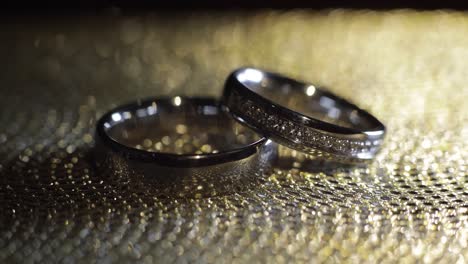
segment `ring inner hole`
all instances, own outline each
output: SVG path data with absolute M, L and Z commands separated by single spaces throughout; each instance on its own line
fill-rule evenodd
M 156 112 L 150 110 L 151 114 L 139 117 L 138 115 L 142 110 L 147 111 L 148 107 L 139 109 L 132 112 L 121 113 L 122 118 L 125 114 L 127 119 L 121 118 L 118 122 L 114 122 L 107 130 L 109 136 L 118 142 L 127 146 L 154 152 L 159 152 L 175 154 L 202 154 L 222 152 L 240 148 L 258 141 L 260 137 L 250 129 L 238 123 L 221 111 L 215 106 L 194 106 L 187 103 L 176 106 L 171 106 L 169 110 L 158 106 Z

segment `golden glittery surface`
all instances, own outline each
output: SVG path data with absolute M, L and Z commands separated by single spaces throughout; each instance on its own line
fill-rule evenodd
M 468 14 L 445 11 L 422 12 L 410 11 L 381 12 L 337 10 L 316 12 L 310 11 L 287 11 L 164 13 L 155 12 L 130 17 L 113 10 L 99 17 L 11 20 L 1 24 L 0 55 L 3 59 L 0 74 L 0 262 L 77 262 L 212 263 L 292 262 L 409 263 L 464 263 L 468 257 L 468 178 L 466 166 L 468 158 Z M 374 162 L 366 167 L 345 167 L 308 160 L 289 152 L 293 159 L 283 160 L 250 191 L 202 199 L 158 199 L 153 187 L 96 170 L 89 155 L 93 142 L 94 121 L 105 111 L 118 104 L 153 95 L 220 95 L 226 74 L 242 65 L 252 65 L 280 72 L 324 86 L 375 114 L 388 126 L 388 134 L 383 149 Z

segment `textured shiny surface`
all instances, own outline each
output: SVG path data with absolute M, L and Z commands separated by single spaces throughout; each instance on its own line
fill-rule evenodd
M 247 14 L 229 13 L 155 14 L 132 17 L 113 15 L 97 18 L 2 23 L 2 49 L 0 132 L 0 262 L 129 262 L 244 262 L 254 260 L 282 263 L 289 261 L 347 262 L 464 263 L 468 257 L 468 181 L 466 168 L 468 121 L 467 90 L 468 18 L 467 14 L 442 11 L 420 13 L 408 11 L 378 12 L 337 10 L 326 12 L 293 11 L 287 12 L 260 11 Z M 284 158 L 255 189 L 231 195 L 200 199 L 156 199 L 152 187 L 95 170 L 88 154 L 92 144 L 95 119 L 112 106 L 140 97 L 163 94 L 220 95 L 225 75 L 241 65 L 256 65 L 326 86 L 380 117 L 389 129 L 385 144 L 374 162 L 367 167 L 348 168 L 306 160 L 292 151 L 281 150 Z

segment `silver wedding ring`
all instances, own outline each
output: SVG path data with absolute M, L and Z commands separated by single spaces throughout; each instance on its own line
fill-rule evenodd
M 257 178 L 259 174 L 268 168 L 276 152 L 276 144 L 236 121 L 220 109 L 218 101 L 210 98 L 193 98 L 175 97 L 151 99 L 119 107 L 103 115 L 97 123 L 95 152 L 98 166 L 125 175 L 138 175 L 145 181 L 156 183 L 161 194 L 189 197 L 211 195 L 235 191 L 246 187 Z
M 226 81 L 222 101 L 226 109 L 239 121 L 251 127 L 261 134 L 287 147 L 309 154 L 342 161 L 362 161 L 372 159 L 378 151 L 383 141 L 385 130 L 384 125 L 372 115 L 353 104 L 325 90 L 313 85 L 288 78 L 276 73 L 269 72 L 253 68 L 242 68 L 233 72 Z

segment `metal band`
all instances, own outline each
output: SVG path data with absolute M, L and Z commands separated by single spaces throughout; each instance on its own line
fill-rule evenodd
M 293 149 L 314 155 L 318 153 L 323 156 L 346 160 L 357 161 L 372 159 L 378 151 L 384 138 L 385 128 L 383 124 L 367 112 L 341 98 L 315 86 L 294 80 L 275 73 L 268 72 L 253 68 L 242 68 L 233 72 L 226 81 L 222 102 L 230 113 L 238 120 L 248 125 L 273 140 Z
M 161 187 L 161 195 L 192 197 L 213 195 L 243 189 L 258 178 L 263 171 L 269 167 L 272 159 L 276 157 L 276 144 L 257 134 L 253 130 L 237 122 L 218 107 L 218 101 L 210 98 L 191 98 L 176 97 L 168 98 L 151 99 L 117 108 L 104 115 L 97 123 L 95 152 L 98 167 L 111 171 L 115 174 L 152 183 Z M 210 150 L 205 153 L 200 153 L 200 145 L 209 146 Z M 156 151 L 153 147 L 159 145 L 171 150 Z

